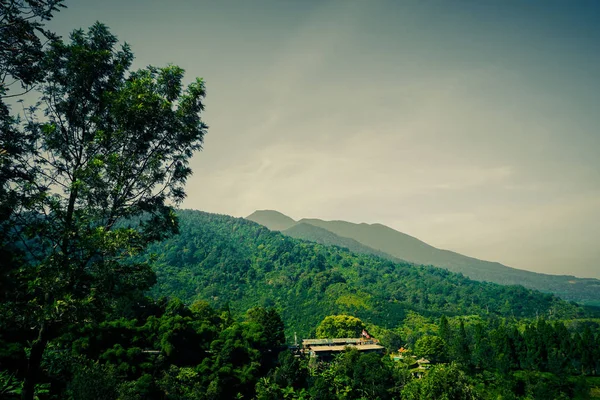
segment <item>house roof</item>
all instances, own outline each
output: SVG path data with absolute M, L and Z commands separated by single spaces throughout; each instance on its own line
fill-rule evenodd
M 343 345 L 333 346 L 324 346 L 311 348 L 311 351 L 316 353 L 329 352 L 340 352 L 349 347 L 355 348 L 360 351 L 379 350 L 383 349 L 383 347 L 379 345 L 373 344 L 366 344 L 368 345 L 348 346 Z
M 347 343 L 358 343 L 363 339 L 357 338 L 335 338 L 331 339 L 303 339 L 302 342 L 303 346 L 320 345 L 344 344 Z

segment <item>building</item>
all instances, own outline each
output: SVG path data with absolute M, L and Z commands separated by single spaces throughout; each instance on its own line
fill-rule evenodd
M 367 353 L 372 352 L 381 353 L 384 351 L 384 347 L 378 344 L 379 343 L 376 339 L 354 338 L 336 338 L 334 339 L 306 339 L 302 340 L 302 346 L 301 350 L 302 354 L 322 360 L 326 361 L 331 359 L 337 354 L 341 353 L 348 347 L 357 349 L 358 351 Z

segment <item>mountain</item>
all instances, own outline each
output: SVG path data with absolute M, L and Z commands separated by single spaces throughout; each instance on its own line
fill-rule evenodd
M 180 234 L 153 245 L 141 257 L 143 261 L 151 261 L 158 280 L 152 291 L 153 296 L 177 297 L 188 303 L 198 300 L 205 300 L 217 307 L 225 307 L 237 316 L 254 306 L 272 306 L 281 312 L 290 338 L 295 332 L 304 337 L 327 315 L 347 313 L 356 316 L 369 323 L 384 327 L 396 327 L 411 310 L 428 316 L 478 314 L 482 316 L 533 317 L 540 315 L 569 317 L 587 315 L 584 308 L 564 301 L 554 296 L 516 286 L 505 286 L 474 281 L 443 269 L 391 261 L 372 255 L 354 253 L 340 247 L 330 246 L 292 238 L 245 219 L 188 210 L 179 212 Z
M 300 222 L 282 231 L 283 234 L 298 239 L 313 241 L 321 244 L 345 248 L 354 253 L 367 254 L 373 255 L 398 262 L 404 262 L 404 260 L 399 259 L 381 251 L 372 248 L 361 243 L 356 240 L 349 238 L 340 236 L 326 229 L 307 223 Z
M 296 221 L 289 217 L 279 212 L 272 210 L 257 210 L 246 218 L 267 227 L 271 230 L 276 231 L 282 231 L 287 229 L 295 225 Z
M 577 278 L 573 276 L 544 274 L 512 268 L 499 263 L 481 260 L 450 251 L 436 248 L 418 239 L 381 224 L 358 224 L 342 221 L 325 221 L 318 219 L 303 219 L 297 222 L 298 225 L 311 225 L 331 232 L 334 236 L 330 236 L 327 241 L 322 240 L 325 234 L 317 230 L 313 236 L 309 229 L 303 228 L 302 239 L 333 245 L 347 247 L 352 251 L 368 254 L 376 254 L 394 260 L 400 259 L 419 264 L 437 266 L 462 274 L 474 280 L 491 282 L 506 285 L 519 285 L 557 295 L 565 299 L 592 305 L 600 305 L 600 280 L 591 278 Z M 247 218 L 271 228 L 268 212 L 263 212 L 261 220 L 252 219 L 252 215 Z M 357 245 L 352 248 L 345 244 L 349 238 L 367 247 L 369 250 L 362 250 Z M 298 238 L 293 225 L 281 232 Z M 339 242 L 335 242 L 335 236 L 340 238 Z

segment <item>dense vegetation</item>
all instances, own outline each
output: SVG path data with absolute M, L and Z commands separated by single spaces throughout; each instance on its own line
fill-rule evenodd
M 295 332 L 303 336 L 309 335 L 321 319 L 330 314 L 347 313 L 358 316 L 365 321 L 386 327 L 394 326 L 401 322 L 408 311 L 415 311 L 425 315 L 454 315 L 477 314 L 520 318 L 542 316 L 550 318 L 583 316 L 583 308 L 549 295 L 516 286 L 508 286 L 472 281 L 460 275 L 439 268 L 419 266 L 406 263 L 395 263 L 378 257 L 352 253 L 343 248 L 327 246 L 290 238 L 244 219 L 195 211 L 180 211 L 180 234 L 149 247 L 146 258 L 152 259 L 157 275 L 157 283 L 151 291 L 156 296 L 175 296 L 187 302 L 206 299 L 219 307 L 227 304 L 238 315 L 254 305 L 273 306 L 281 310 L 289 338 Z
M 585 279 L 568 276 L 551 275 L 531 272 L 508 267 L 496 262 L 488 262 L 445 250 L 438 249 L 410 236 L 380 224 L 356 224 L 343 221 L 325 221 L 317 219 L 303 219 L 298 222 L 276 211 L 264 210 L 255 212 L 247 218 L 271 229 L 280 231 L 286 235 L 325 244 L 346 247 L 355 252 L 366 254 L 374 254 L 393 261 L 404 260 L 418 264 L 442 267 L 454 272 L 461 273 L 474 280 L 498 283 L 504 285 L 519 285 L 553 294 L 565 299 L 588 305 L 600 305 L 600 280 L 589 278 Z
M 46 352 L 42 361 L 42 375 L 35 391 L 39 399 L 224 399 L 245 398 L 268 399 L 492 399 L 503 398 L 514 399 L 587 398 L 600 366 L 600 321 L 518 321 L 495 318 L 483 319 L 478 317 L 428 318 L 411 312 L 396 328 L 388 330 L 367 323 L 367 329 L 378 336 L 390 351 L 396 350 L 399 342 L 409 349 L 402 360 L 394 360 L 387 354 L 363 354 L 350 348 L 328 363 L 316 363 L 308 357 L 296 357 L 284 346 L 283 323 L 276 310 L 254 307 L 236 320 L 227 308 L 216 310 L 206 302 L 198 301 L 187 307 L 179 300 L 138 298 L 126 303 L 104 321 L 72 325 Z M 1 341 L 0 396 L 8 399 L 17 398 L 21 368 L 31 334 L 14 329 L 5 329 Z M 365 324 L 356 318 L 348 316 L 330 316 L 321 322 L 317 330 L 325 337 L 364 328 Z M 417 378 L 413 355 L 431 359 L 435 363 L 421 378 Z

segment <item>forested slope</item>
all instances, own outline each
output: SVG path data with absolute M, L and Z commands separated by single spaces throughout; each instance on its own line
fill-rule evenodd
M 433 265 L 463 274 L 474 280 L 492 282 L 504 285 L 522 285 L 529 288 L 555 294 L 565 299 L 583 304 L 600 305 L 600 280 L 591 278 L 579 278 L 572 276 L 543 274 L 509 267 L 502 264 L 478 259 L 450 251 L 436 248 L 416 238 L 380 224 L 357 224 L 344 221 L 326 221 L 318 219 L 302 219 L 294 223 L 294 220 L 276 211 L 262 210 L 252 214 L 246 218 L 263 225 L 272 230 L 281 230 L 284 234 L 326 244 L 332 244 L 350 248 L 353 251 L 369 254 L 377 254 L 392 261 L 403 260 L 424 265 Z M 364 248 L 347 245 L 350 241 L 361 244 Z M 329 237 L 323 234 L 323 230 L 330 232 Z M 306 225 L 320 229 L 309 230 Z
M 442 269 L 394 262 L 373 256 L 352 253 L 346 249 L 297 240 L 278 233 L 245 219 L 188 210 L 180 212 L 181 234 L 151 247 L 144 257 L 153 257 L 158 282 L 153 289 L 154 296 L 176 296 L 187 302 L 205 298 L 216 306 L 229 305 L 234 313 L 240 313 L 255 305 L 274 306 L 281 311 L 288 333 L 296 332 L 300 335 L 307 335 L 324 316 L 339 313 L 351 313 L 368 322 L 383 326 L 396 326 L 410 309 L 425 315 L 448 315 L 475 314 L 526 317 L 541 315 L 572 317 L 583 313 L 583 309 L 552 296 L 517 286 L 509 287 L 473 281 L 460 275 Z

